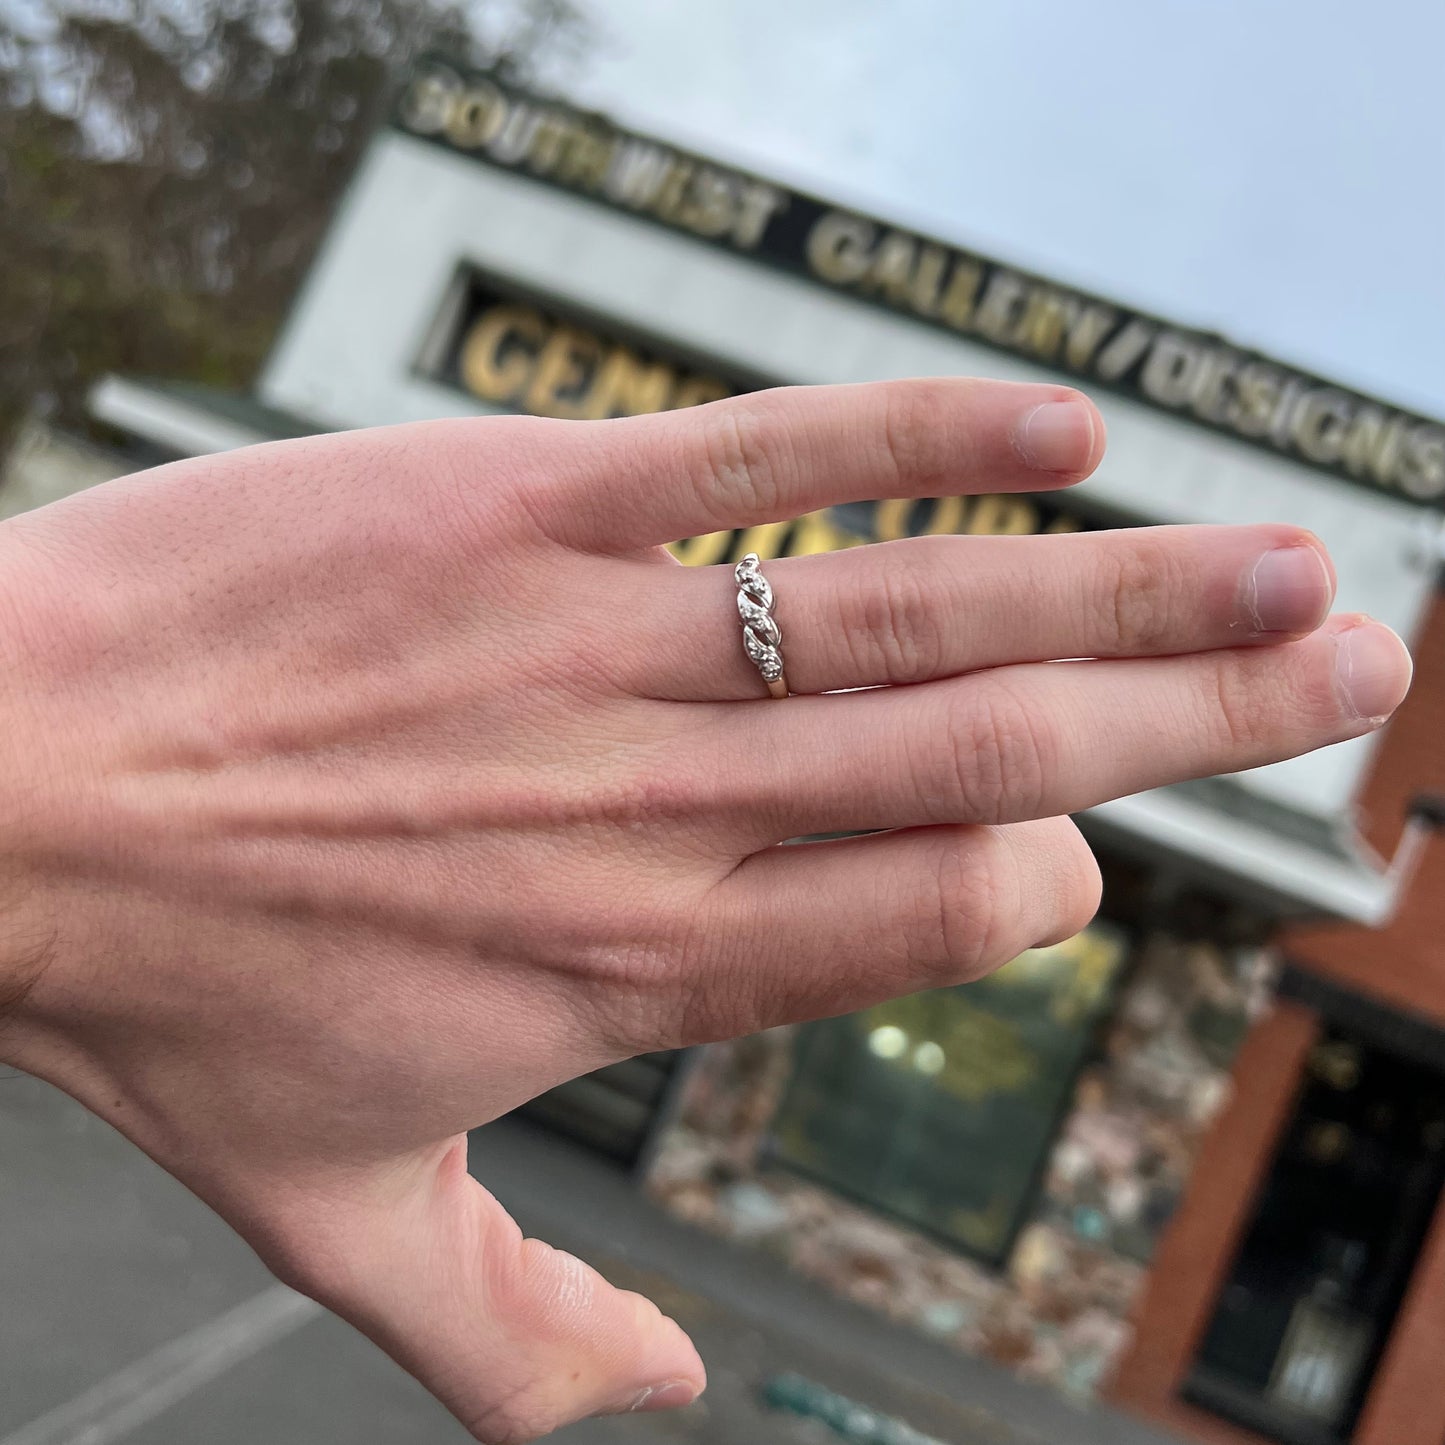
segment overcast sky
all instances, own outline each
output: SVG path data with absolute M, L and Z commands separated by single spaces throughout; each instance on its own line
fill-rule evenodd
M 623 121 L 1190 324 L 1205 327 L 1433 415 L 1445 415 L 1445 11 L 1443 0 L 1109 0 L 1103 5 L 1041 0 L 589 0 L 605 41 L 568 87 Z

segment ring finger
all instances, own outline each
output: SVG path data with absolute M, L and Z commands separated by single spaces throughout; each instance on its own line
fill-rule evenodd
M 951 823 L 1005 823 L 1072 813 L 1121 796 L 1183 780 L 1256 767 L 1368 732 L 1396 707 L 1410 684 L 1410 658 L 1391 630 L 1358 616 L 1344 616 L 1305 638 L 1270 648 L 1242 648 L 1163 658 L 1022 664 L 918 686 L 714 709 L 717 731 L 706 747 L 713 813 L 741 848 L 819 833 Z
M 1000 664 L 1065 658 L 1163 655 L 1281 640 L 1319 626 L 1334 594 L 1334 575 L 1321 544 L 1309 533 L 1287 526 L 1194 527 L 1141 528 L 1045 537 L 925 537 L 767 563 L 790 688 L 799 693 L 927 681 Z M 634 633 L 622 656 L 626 686 L 645 695 L 678 700 L 749 699 L 765 695 L 765 687 L 743 650 L 730 568 L 666 569 L 626 563 L 639 574 L 627 584 L 630 596 L 650 598 L 661 625 Z

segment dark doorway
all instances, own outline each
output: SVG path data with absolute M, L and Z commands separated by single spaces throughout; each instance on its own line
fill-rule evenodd
M 1436 1206 L 1445 1176 L 1445 1076 L 1332 1029 L 1312 1051 L 1307 1078 L 1186 1387 L 1186 1398 L 1289 1445 L 1339 1445 L 1349 1439 Z

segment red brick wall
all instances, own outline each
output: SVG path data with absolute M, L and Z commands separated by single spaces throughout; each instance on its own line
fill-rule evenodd
M 1396 917 L 1381 931 L 1343 925 L 1302 927 L 1287 931 L 1280 942 L 1289 961 L 1398 1007 L 1426 1015 L 1445 1025 L 1445 835 L 1431 838 Z M 1416 673 L 1410 696 L 1387 728 L 1362 795 L 1362 820 L 1368 840 L 1388 857 L 1397 845 L 1409 799 L 1421 790 L 1445 794 L 1445 593 L 1439 593 L 1415 649 Z
M 1438 1445 L 1445 1440 L 1445 1299 L 1445 1201 L 1441 1201 L 1427 1239 L 1354 1436 L 1356 1445 Z
M 1262 1445 L 1258 1437 L 1184 1405 L 1177 1397 L 1209 1319 L 1223 1277 L 1249 1219 L 1254 1197 L 1267 1171 L 1278 1136 L 1290 1118 L 1306 1056 L 1317 1038 L 1318 1024 L 1313 1012 L 1296 1003 L 1281 1000 L 1252 1030 L 1235 1060 L 1231 1097 L 1199 1151 L 1188 1192 L 1152 1260 L 1148 1283 L 1134 1320 L 1134 1339 L 1105 1395 L 1115 1404 L 1177 1429 L 1185 1438 L 1221 1445 Z
M 1265 1445 L 1262 1440 L 1182 1404 L 1177 1398 L 1280 1130 L 1286 1124 L 1317 1024 L 1311 1012 L 1293 1003 L 1281 1005 L 1252 1032 L 1236 1063 L 1234 1100 L 1218 1119 L 1199 1156 L 1187 1195 L 1156 1255 L 1136 1319 L 1135 1341 L 1118 1371 L 1110 1393 L 1113 1401 L 1210 1445 Z M 1445 1026 L 1445 835 L 1430 838 L 1394 918 L 1383 928 L 1318 924 L 1287 929 L 1279 940 L 1290 963 Z M 1355 1434 L 1356 1445 L 1440 1445 L 1445 1436 L 1445 1210 L 1443 1202 Z M 1438 594 L 1415 645 L 1416 673 L 1411 693 L 1382 738 L 1361 796 L 1361 825 L 1368 842 L 1388 858 L 1399 843 L 1409 802 L 1419 792 L 1445 793 L 1445 593 Z

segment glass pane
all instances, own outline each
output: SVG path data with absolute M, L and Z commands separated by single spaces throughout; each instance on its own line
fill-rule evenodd
M 1187 1390 L 1192 1399 L 1283 1440 L 1312 1442 L 1348 1439 L 1376 1359 L 1402 1295 L 1445 1177 L 1445 1078 L 1335 1032 L 1313 1050 L 1307 1081 L 1208 1329 Z
M 774 1125 L 773 1156 L 853 1196 L 996 1261 L 1004 1256 L 1030 1199 L 1057 1122 L 1125 954 L 1121 933 L 1097 923 L 1063 944 L 1027 952 L 987 979 L 966 986 L 924 993 L 809 1027 L 804 1033 L 796 1075 Z

